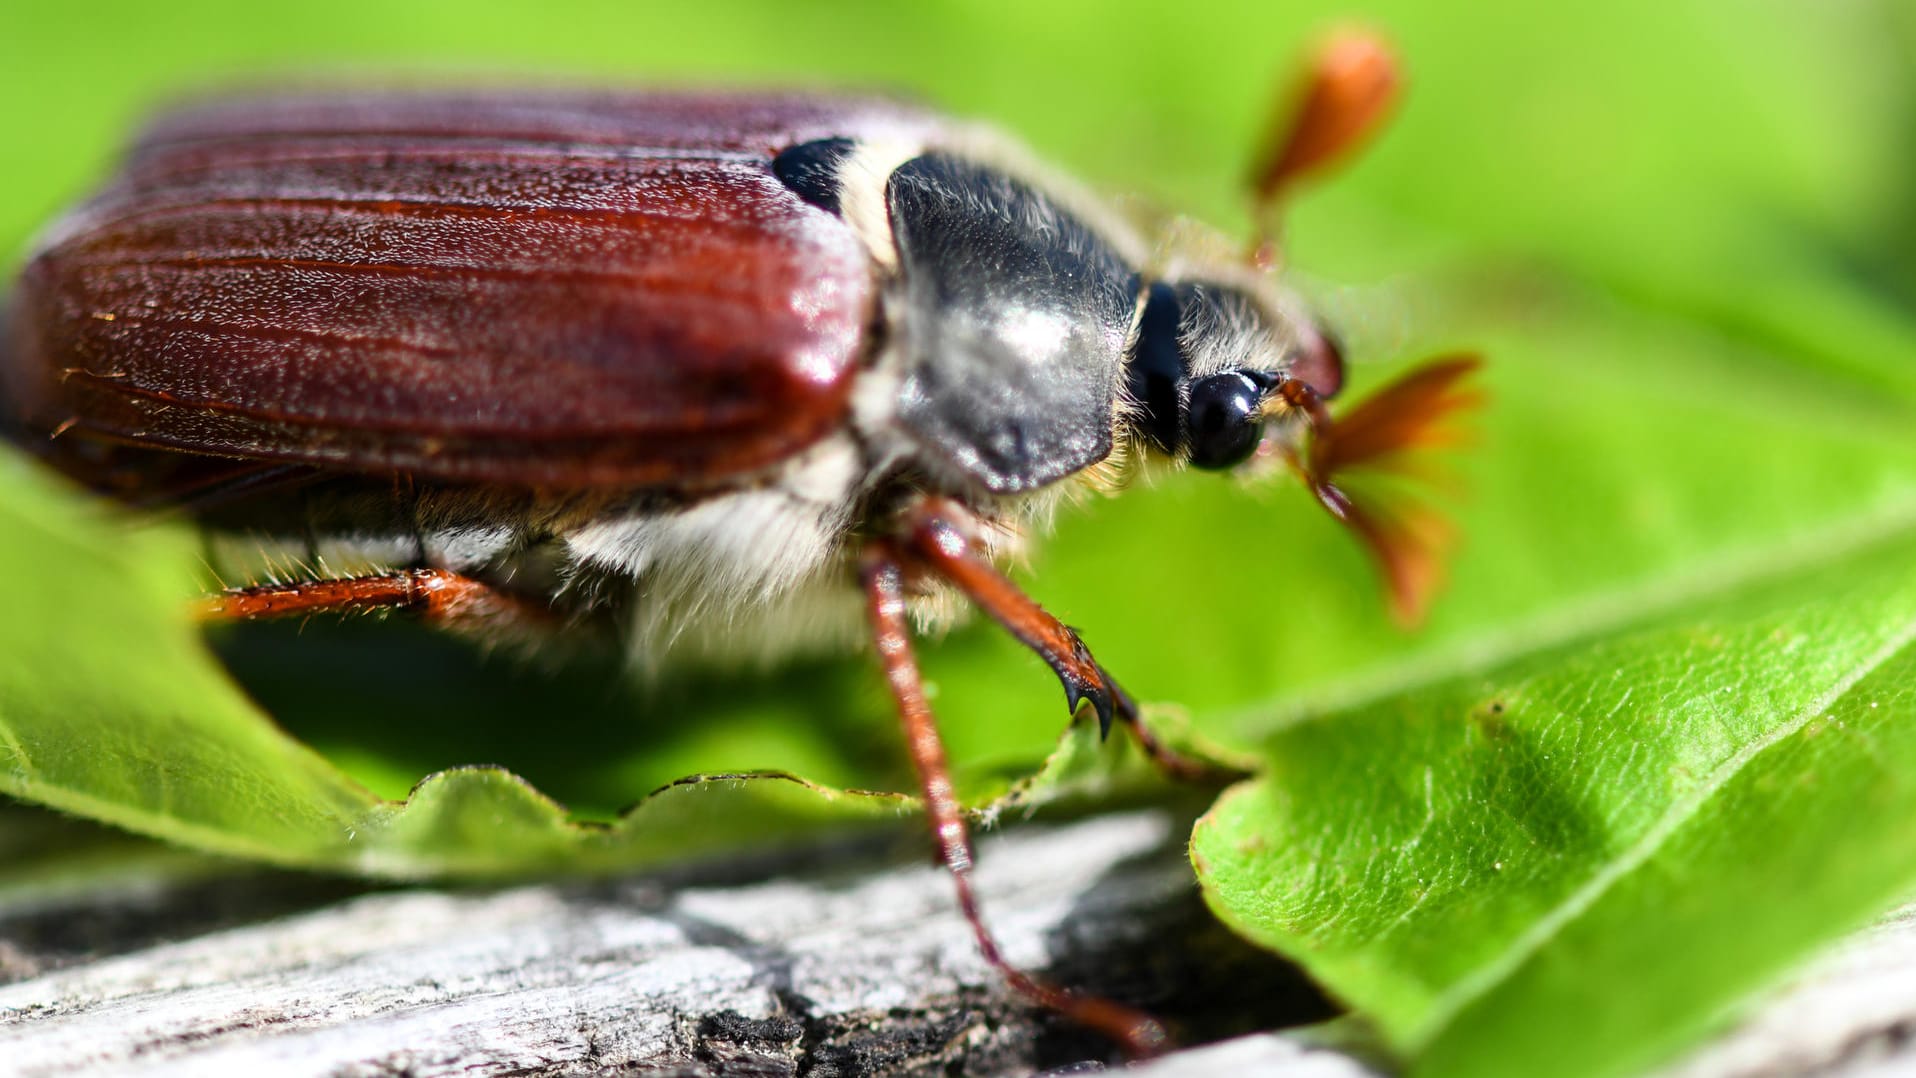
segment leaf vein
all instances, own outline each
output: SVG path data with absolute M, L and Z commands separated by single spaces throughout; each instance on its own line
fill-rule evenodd
M 1735 775 L 1770 748 L 1795 735 L 1853 689 L 1856 684 L 1916 642 L 1916 622 L 1911 622 L 1793 717 L 1745 744 L 1712 772 L 1709 780 L 1678 800 L 1635 843 L 1603 867 L 1559 905 L 1540 916 L 1497 957 L 1459 979 L 1433 1000 L 1420 1027 L 1408 1037 L 1417 1049 L 1432 1041 L 1465 1007 L 1511 975 L 1572 921 L 1596 904 L 1611 887 L 1647 862 L 1663 844 Z

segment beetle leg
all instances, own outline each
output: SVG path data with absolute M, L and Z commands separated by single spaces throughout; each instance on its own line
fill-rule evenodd
M 927 498 L 909 515 L 905 537 L 912 558 L 955 585 L 1024 644 L 1038 654 L 1062 681 L 1069 709 L 1075 714 L 1081 701 L 1089 699 L 1097 714 L 1102 732 L 1107 735 L 1123 692 L 1097 662 L 1074 630 L 1058 621 L 973 550 L 963 527 L 969 516 L 953 503 L 941 498 Z
M 1103 999 L 1077 996 L 1035 979 L 1008 964 L 984 920 L 969 876 L 975 860 L 963 812 L 954 790 L 944 750 L 912 650 L 905 602 L 905 567 L 899 552 L 889 542 L 877 541 L 867 545 L 861 561 L 861 578 L 876 647 L 903 724 L 905 735 L 935 839 L 939 861 L 952 876 L 962 914 L 972 929 L 983 957 L 1014 990 L 1042 1006 L 1112 1038 L 1132 1057 L 1153 1055 L 1167 1044 L 1167 1034 L 1158 1022 L 1140 1012 Z
M 1240 769 L 1183 754 L 1164 742 L 1145 725 L 1135 701 L 1112 681 L 1113 688 L 1117 690 L 1116 716 L 1125 726 L 1140 749 L 1160 773 L 1176 781 L 1202 785 L 1225 786 L 1242 779 L 1250 777 L 1250 773 Z
M 1168 776 L 1182 781 L 1211 782 L 1231 779 L 1216 766 L 1179 754 L 1146 729 L 1135 701 L 1095 660 L 1076 632 L 1056 619 L 977 553 L 965 534 L 966 511 L 944 498 L 927 498 L 908 516 L 905 537 L 912 559 L 954 584 L 1017 639 L 1040 656 L 1063 683 L 1069 709 L 1075 714 L 1081 700 L 1090 700 L 1099 718 L 1101 735 L 1107 736 L 1113 720 L 1123 723 L 1155 766 Z
M 532 625 L 551 620 L 547 611 L 472 577 L 445 570 L 425 568 L 404 570 L 382 575 L 233 588 L 201 600 L 195 611 L 204 620 L 253 620 L 324 613 L 342 613 L 399 610 L 417 613 L 427 620 L 455 627 L 498 626 L 508 624 Z

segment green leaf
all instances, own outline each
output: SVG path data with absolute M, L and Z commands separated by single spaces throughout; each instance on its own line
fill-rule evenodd
M 1229 792 L 1198 827 L 1192 852 L 1215 908 L 1242 931 L 1307 964 L 1333 992 L 1354 1003 L 1428 1073 L 1617 1073 L 1655 1061 L 1817 942 L 1878 912 L 1916 885 L 1916 846 L 1906 822 L 1916 810 L 1916 727 L 1909 720 L 1916 703 L 1916 514 L 1884 521 L 1877 544 L 1834 543 L 1635 626 L 1284 728 L 1265 743 L 1270 772 Z
M 1916 96 L 1904 60 L 1867 30 L 1884 10 L 1766 12 L 1745 22 L 1712 5 L 1675 5 L 1670 12 L 1580 10 L 1547 38 L 1461 15 L 1458 29 L 1484 31 L 1481 50 L 1450 58 L 1496 77 L 1438 88 L 1491 120 L 1423 131 L 1424 151 L 1401 163 L 1436 171 L 1369 177 L 1320 226 L 1361 236 L 1416 216 L 1441 260 L 1470 245 L 1521 251 L 1520 270 L 1403 289 L 1399 310 L 1425 309 L 1441 293 L 1450 338 L 1478 342 L 1494 358 L 1495 404 L 1470 472 L 1453 598 L 1411 646 L 1373 652 L 1349 617 L 1300 595 L 1284 612 L 1293 671 L 1273 677 L 1224 723 L 1267 762 L 1261 778 L 1231 791 L 1197 828 L 1192 850 L 1211 905 L 1238 930 L 1308 967 L 1419 1074 L 1620 1074 L 1663 1060 L 1804 956 L 1916 890 L 1916 858 L 1909 847 L 1912 675 L 1907 646 L 1916 624 L 1910 540 L 1916 527 L 1916 343 L 1905 252 L 1868 250 L 1896 213 L 1881 191 L 1907 188 L 1909 161 L 1888 131 Z M 1497 167 L 1466 194 L 1462 172 L 1444 169 L 1436 146 Z M 1828 125 L 1802 111 L 1809 101 L 1851 103 Z

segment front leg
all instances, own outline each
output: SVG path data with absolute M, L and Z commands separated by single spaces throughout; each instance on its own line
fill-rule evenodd
M 1136 703 L 1097 662 L 1075 630 L 1057 620 L 988 562 L 967 535 L 972 525 L 971 513 L 946 498 L 926 498 L 907 514 L 902 540 L 914 562 L 955 585 L 1017 639 L 1047 663 L 1063 684 L 1069 709 L 1075 714 L 1081 700 L 1090 700 L 1098 715 L 1101 734 L 1107 736 L 1114 718 L 1125 725 L 1145 753 L 1161 771 L 1175 779 L 1196 782 L 1230 781 L 1240 774 L 1182 755 L 1163 743 L 1144 726 Z
M 1062 624 L 976 553 L 966 533 L 971 518 L 962 508 L 944 498 L 927 498 L 909 514 L 906 531 L 910 553 L 936 575 L 951 582 L 1042 659 L 1059 678 L 1067 696 L 1067 708 L 1075 714 L 1082 699 L 1091 701 L 1106 737 L 1115 714 L 1128 709 L 1127 723 L 1135 717 L 1135 706 L 1095 660 L 1074 629 Z

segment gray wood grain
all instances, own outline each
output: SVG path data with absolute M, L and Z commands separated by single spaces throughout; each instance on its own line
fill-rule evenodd
M 0 889 L 0 1075 L 798 1075 L 1079 1073 L 1119 1064 L 1106 1043 L 1011 998 L 979 958 L 942 873 L 925 862 L 918 834 L 905 828 L 891 841 L 802 849 L 777 863 L 728 864 L 610 881 L 479 889 L 391 888 L 193 860 L 48 886 Z M 1283 1078 L 1365 1078 L 1372 1066 L 1299 1035 L 1236 1035 L 1324 1017 L 1329 1007 L 1287 966 L 1233 940 L 1201 908 L 1182 852 L 1189 818 L 1148 809 L 1059 824 L 1022 824 L 983 841 L 979 877 L 989 916 L 1013 960 L 1063 983 L 1131 1000 L 1171 1019 L 1192 1047 L 1135 1069 L 1136 1078 L 1267 1075 Z M 1916 1073 L 1916 912 L 1907 911 L 1856 937 L 1758 1004 L 1720 1038 L 1674 1066 L 1665 1078 L 1753 1078 Z
M 650 876 L 599 884 L 373 891 L 295 876 L 251 873 L 162 886 L 139 881 L 58 901 L 0 903 L 1 969 L 18 977 L 0 990 L 0 1070 L 13 1074 L 350 1075 L 1027 1073 L 1049 1066 L 1110 1060 L 1110 1047 L 1011 998 L 981 960 L 942 874 L 918 858 L 842 849 L 821 849 L 768 881 Z M 984 842 L 979 877 L 989 916 L 1013 961 L 1062 981 L 1198 1014 L 1200 1026 L 1234 1010 L 1243 1030 L 1276 1021 L 1287 994 L 1304 1018 L 1323 1006 L 1285 967 L 1227 942 L 1198 906 L 1181 848 L 1188 821 L 1146 810 L 1057 826 L 1022 826 Z M 1255 1006 L 1222 1006 L 1207 997 L 1248 991 Z M 105 924 L 75 947 L 74 921 Z M 226 918 L 205 907 L 229 904 Z

